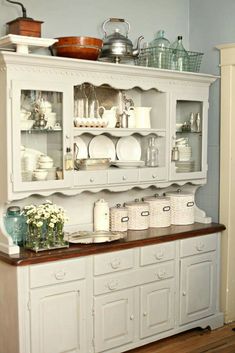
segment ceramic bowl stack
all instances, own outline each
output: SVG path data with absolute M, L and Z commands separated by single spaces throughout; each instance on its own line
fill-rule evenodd
M 37 180 L 55 180 L 56 178 L 56 167 L 52 167 L 54 163 L 52 158 L 46 155 L 40 155 L 38 161 L 38 167 L 34 173 L 34 178 Z
M 31 113 L 31 112 L 24 109 L 21 109 L 20 116 L 20 126 L 21 130 L 28 130 L 32 129 L 32 128 L 34 124 L 34 120 L 30 119 Z

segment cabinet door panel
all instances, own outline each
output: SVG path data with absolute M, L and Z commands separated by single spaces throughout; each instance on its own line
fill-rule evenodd
M 95 330 L 95 352 L 100 352 L 109 349 L 117 347 L 121 345 L 126 344 L 133 341 L 134 333 L 134 289 L 129 289 L 114 293 L 101 296 L 95 298 L 95 314 L 94 318 L 95 322 L 94 326 Z
M 140 313 L 141 317 L 140 326 L 140 337 L 143 338 L 168 330 L 174 327 L 174 279 L 166 280 L 156 283 L 147 284 L 140 287 L 141 305 L 141 309 Z
M 32 353 L 83 353 L 86 351 L 83 343 L 85 339 L 84 322 L 84 307 L 85 309 L 84 284 L 82 280 L 78 282 L 72 282 L 68 284 L 55 285 L 33 290 L 31 292 L 31 337 Z
M 216 309 L 216 256 L 215 252 L 205 254 L 187 258 L 181 260 L 181 289 L 180 296 L 181 294 L 180 303 L 180 324 L 184 324 L 214 314 Z

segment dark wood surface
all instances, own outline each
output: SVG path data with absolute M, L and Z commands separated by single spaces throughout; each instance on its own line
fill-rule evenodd
M 146 230 L 138 231 L 128 231 L 124 239 L 108 243 L 83 245 L 72 244 L 67 248 L 58 250 L 44 251 L 37 253 L 21 248 L 20 254 L 10 255 L 0 252 L 0 260 L 12 265 L 19 266 L 66 259 L 84 256 L 125 249 L 153 244 L 160 243 L 182 239 L 197 236 L 210 234 L 223 231 L 226 226 L 215 223 L 206 224 L 200 223 L 195 223 L 191 225 L 179 226 L 173 226 L 162 228 L 150 228 Z
M 235 322 L 231 324 L 226 325 L 221 328 L 211 331 L 207 329 L 204 330 L 200 329 L 195 329 L 176 335 L 170 337 L 145 346 L 128 351 L 128 353 L 235 353 L 235 331 L 232 329 L 235 328 Z

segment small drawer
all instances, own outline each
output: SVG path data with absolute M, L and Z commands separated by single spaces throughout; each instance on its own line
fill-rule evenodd
M 104 276 L 95 278 L 94 281 L 94 295 L 98 295 L 108 293 L 127 288 L 136 286 L 137 285 L 138 277 L 137 271 L 130 270 L 123 273 L 115 274 L 116 275 L 111 274 Z
M 165 167 L 158 167 L 154 168 L 141 168 L 139 171 L 139 175 L 140 181 L 154 181 L 165 180 L 167 177 L 167 171 Z
M 160 281 L 175 277 L 175 261 L 169 261 L 171 262 L 162 263 L 141 269 L 139 273 L 139 278 L 140 280 L 138 284 L 141 285 L 147 283 L 158 281 Z
M 136 169 L 129 170 L 125 169 L 121 169 L 117 170 L 109 170 L 108 173 L 108 182 L 111 183 L 122 183 L 137 182 L 138 180 L 138 170 Z
M 170 242 L 168 243 L 164 243 L 142 247 L 140 253 L 140 266 L 144 266 L 160 262 L 165 261 L 171 260 L 175 258 L 175 242 Z
M 107 184 L 107 171 L 99 170 L 95 170 L 97 171 L 75 171 L 74 174 L 74 184 L 75 186 L 92 185 Z
M 71 281 L 85 278 L 85 260 L 83 257 L 82 259 L 58 261 L 52 263 L 48 263 L 40 265 L 34 265 L 30 266 L 30 288 L 38 287 Z
M 116 252 L 111 252 L 106 254 L 98 255 L 94 256 L 94 275 L 99 275 L 111 273 L 124 270 L 133 268 L 134 264 L 134 251 L 132 250 L 126 250 L 122 251 Z
M 217 244 L 217 235 L 215 234 L 210 234 L 212 235 L 208 235 L 196 237 L 180 240 L 180 257 L 184 257 L 196 254 L 204 253 L 205 252 L 212 251 L 216 250 Z

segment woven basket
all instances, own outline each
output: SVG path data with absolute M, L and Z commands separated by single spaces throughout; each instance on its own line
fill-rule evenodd
M 115 207 L 110 208 L 110 227 L 111 231 L 113 231 L 122 232 L 127 231 L 128 225 L 128 209 L 125 207 L 121 207 L 120 203 L 119 205 L 118 203 Z
M 168 197 L 147 197 L 143 200 L 149 204 L 150 214 L 149 226 L 152 227 L 167 227 L 171 225 L 171 215 L 170 198 Z
M 178 192 L 166 193 L 168 194 L 166 195 L 170 197 L 171 205 L 171 223 L 175 225 L 184 225 L 193 224 L 194 222 L 194 208 L 195 204 L 194 199 L 194 195 L 190 193 L 182 192 L 176 191 Z
M 135 202 L 129 202 L 125 204 L 128 210 L 128 218 L 129 216 L 128 225 L 128 229 L 131 230 L 138 230 L 147 229 L 149 226 L 149 204 L 146 202 L 133 201 Z

